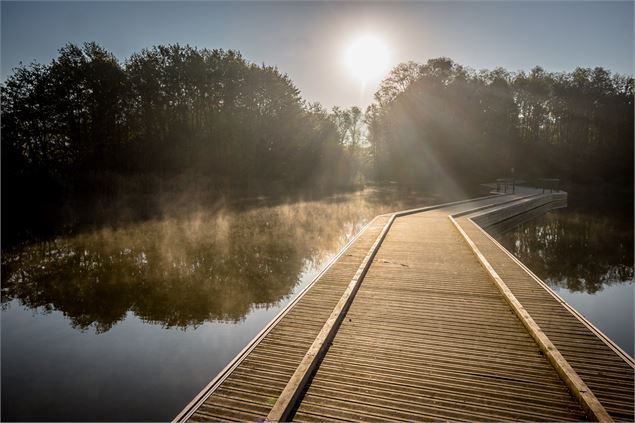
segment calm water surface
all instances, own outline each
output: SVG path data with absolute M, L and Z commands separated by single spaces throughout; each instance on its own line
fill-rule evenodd
M 353 194 L 339 195 L 320 200 L 199 211 L 188 215 L 99 230 L 27 245 L 2 253 L 2 420 L 167 420 L 173 418 L 244 346 L 269 321 L 302 289 L 354 234 L 376 214 L 449 200 L 403 192 L 370 189 Z M 633 355 L 633 237 L 632 216 L 574 207 L 570 198 L 570 207 L 547 215 L 504 234 L 498 238 L 563 297 Z
M 358 193 L 332 196 L 318 201 L 305 201 L 198 212 L 189 215 L 128 225 L 117 229 L 103 229 L 2 251 L 2 420 L 170 420 L 262 329 L 374 215 L 446 200 L 402 191 L 368 189 Z
M 530 221 L 502 234 L 494 232 L 494 236 L 510 251 L 551 287 L 565 300 L 629 354 L 634 356 L 634 304 L 635 292 L 634 277 L 633 220 L 632 203 L 604 204 L 602 199 L 580 193 L 569 193 L 569 207 L 550 212 L 539 218 Z

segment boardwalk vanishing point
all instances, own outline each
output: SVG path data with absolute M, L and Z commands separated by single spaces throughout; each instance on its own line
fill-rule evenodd
M 634 421 L 634 360 L 562 299 L 482 229 L 494 225 L 507 225 L 566 205 L 566 193 L 519 189 L 515 194 L 497 195 L 377 216 L 333 259 L 329 265 L 176 417 L 175 421 L 426 421 L 453 420 L 500 421 Z

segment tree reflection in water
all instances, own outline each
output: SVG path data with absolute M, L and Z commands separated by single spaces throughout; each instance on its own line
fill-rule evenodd
M 68 317 L 74 327 L 84 330 L 92 326 L 98 332 L 105 332 L 131 312 L 145 321 L 169 327 L 185 327 L 196 326 L 206 321 L 239 321 L 254 307 L 270 307 L 289 295 L 304 271 L 321 265 L 374 216 L 388 211 L 434 202 L 431 198 L 399 195 L 388 200 L 381 192 L 365 190 L 359 193 L 331 197 L 327 200 L 258 207 L 241 211 L 198 212 L 188 216 L 143 222 L 116 229 L 103 229 L 24 246 L 2 254 L 2 305 L 14 299 L 31 308 L 47 311 L 60 310 Z
M 606 285 L 633 280 L 634 273 L 633 262 L 633 219 L 617 214 L 597 214 L 587 211 L 578 211 L 570 209 L 565 209 L 548 213 L 541 218 L 523 224 L 503 234 L 494 234 L 503 245 L 549 285 L 565 288 L 574 292 L 597 293 Z

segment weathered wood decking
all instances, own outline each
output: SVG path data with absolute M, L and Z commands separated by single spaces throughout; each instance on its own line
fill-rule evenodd
M 390 421 L 451 420 L 522 420 L 555 421 L 596 419 L 633 421 L 633 360 L 569 306 L 479 227 L 562 205 L 567 194 L 527 194 L 498 196 L 376 217 L 307 288 L 177 416 L 177 420 L 282 420 L 315 421 L 338 420 Z

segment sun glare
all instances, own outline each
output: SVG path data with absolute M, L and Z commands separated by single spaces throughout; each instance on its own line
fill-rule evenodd
M 377 37 L 372 35 L 365 35 L 356 39 L 351 43 L 346 51 L 346 65 L 353 76 L 362 82 L 362 84 L 381 78 L 388 69 L 389 61 L 389 51 L 387 46 L 384 41 Z

